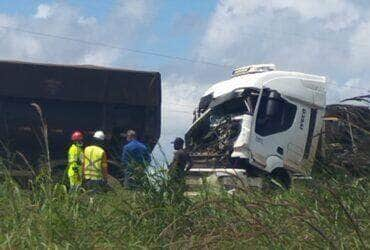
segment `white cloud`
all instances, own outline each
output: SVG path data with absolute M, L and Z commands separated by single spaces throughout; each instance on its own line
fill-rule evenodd
M 33 16 L 13 16 L 4 14 L 0 14 L 0 25 L 7 26 L 29 30 L 47 34 L 69 37 L 89 41 L 110 44 L 125 47 L 133 46 L 140 35 L 140 30 L 144 27 L 141 21 L 144 15 L 149 18 L 148 12 L 153 9 L 151 6 L 151 0 L 143 0 L 139 1 L 132 0 L 119 3 L 113 7 L 107 18 L 99 20 L 93 16 L 87 16 L 82 13 L 80 9 L 71 5 L 64 1 L 58 1 L 50 5 L 44 4 L 38 5 L 36 12 Z M 11 29 L 0 29 L 0 35 L 2 35 L 2 39 L 0 39 L 0 54 L 3 59 L 11 59 L 39 61 L 45 61 L 53 63 L 58 63 L 111 65 L 127 54 L 123 51 L 110 49 L 105 47 L 59 39 L 45 36 L 39 36 L 13 30 Z M 123 30 L 124 23 L 129 23 L 129 25 L 125 25 Z
M 78 23 L 82 25 L 93 25 L 97 24 L 97 19 L 94 17 L 86 17 L 82 16 L 78 19 Z
M 351 38 L 350 40 L 351 44 L 351 62 L 355 69 L 355 72 L 360 72 L 358 71 L 364 70 L 369 71 L 370 46 L 370 21 L 364 21 L 356 28 L 354 34 Z
M 221 0 L 211 18 L 200 48 L 200 57 L 222 57 L 223 62 L 237 61 L 241 58 L 229 58 L 238 54 L 243 58 L 248 58 L 251 53 L 261 55 L 265 54 L 269 48 L 274 48 L 278 49 L 287 45 L 299 53 L 301 45 L 317 36 L 326 38 L 331 29 L 337 31 L 348 27 L 359 19 L 359 13 L 356 7 L 351 3 L 341 0 L 328 0 L 324 1 L 318 0 L 304 1 L 282 0 L 270 0 L 264 1 L 254 0 L 250 1 L 236 0 Z M 323 44 L 327 43 L 324 41 L 319 41 Z M 291 40 L 291 44 L 286 43 Z
M 344 0 L 312 0 L 308 1 L 282 0 L 268 0 L 264 1 L 254 0 L 249 1 L 237 0 L 220 0 L 210 19 L 206 30 L 197 51 L 199 58 L 212 58 L 213 61 L 217 61 L 238 66 L 259 63 L 273 62 L 277 65 L 278 69 L 300 71 L 327 76 L 335 80 L 336 84 L 335 88 L 330 88 L 328 92 L 328 99 L 339 101 L 337 97 L 366 93 L 366 89 L 370 89 L 370 73 L 367 73 L 370 64 L 368 59 L 370 55 L 370 23 L 362 20 L 370 20 L 370 11 L 364 11 L 352 2 Z
M 41 4 L 37 7 L 37 11 L 35 15 L 34 16 L 35 18 L 46 19 L 50 17 L 53 13 L 52 7 L 49 5 L 45 4 Z
M 1 14 L 0 12 L 0 25 L 1 25 L 5 26 L 14 24 L 14 22 L 13 18 L 12 18 L 9 16 L 5 14 Z
M 1 14 L 0 12 L 0 26 L 10 26 L 17 22 L 14 19 L 9 16 L 5 14 Z M 6 29 L 2 28 L 0 28 L 0 40 L 1 42 L 1 38 L 5 38 L 3 37 L 6 36 L 8 32 Z
M 328 87 L 327 96 L 327 103 L 337 103 L 342 100 L 344 99 L 362 95 L 370 94 L 370 84 L 366 81 L 364 81 L 358 78 L 349 79 L 349 80 L 343 84 L 338 84 L 337 82 L 333 82 L 329 83 Z
M 348 1 L 344 0 L 314 0 L 306 1 L 284 0 L 272 0 L 270 4 L 275 10 L 280 10 L 288 8 L 299 13 L 300 17 L 306 19 L 310 19 L 315 18 L 322 19 L 330 23 L 334 19 L 340 21 L 341 26 L 345 26 L 349 25 L 353 22 L 359 18 L 358 10 L 355 5 Z M 336 29 L 339 27 L 331 27 Z
M 162 111 L 164 115 L 164 123 L 163 125 L 165 129 L 170 135 L 175 136 L 173 135 L 181 136 L 190 125 L 192 121 L 193 112 L 197 105 L 199 99 L 205 90 L 205 87 L 200 84 L 191 77 L 192 76 L 187 77 L 177 74 L 171 74 L 164 77 L 162 87 L 163 85 L 162 98 Z
M 135 20 L 139 20 L 142 21 L 148 18 L 150 19 L 152 17 L 154 8 L 152 9 L 147 7 L 153 4 L 147 0 L 138 0 L 132 1 L 120 0 L 118 5 L 116 9 L 116 14 L 124 17 L 129 16 Z
M 107 49 L 91 49 L 90 51 L 83 55 L 81 59 L 77 61 L 77 64 L 83 64 L 98 65 L 102 65 L 109 66 L 110 65 L 119 58 L 120 54 L 116 51 Z

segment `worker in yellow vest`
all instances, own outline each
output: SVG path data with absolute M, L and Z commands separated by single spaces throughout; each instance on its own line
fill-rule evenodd
M 74 131 L 71 137 L 72 144 L 69 149 L 68 152 L 68 175 L 71 189 L 75 189 L 82 185 L 82 175 L 83 153 L 83 134 L 79 131 Z
M 86 147 L 84 151 L 84 155 L 83 174 L 85 181 L 85 185 L 87 189 L 91 189 L 95 191 L 104 191 L 107 187 L 108 168 L 107 157 L 104 147 L 105 136 L 103 131 L 96 131 L 93 136 L 93 145 Z

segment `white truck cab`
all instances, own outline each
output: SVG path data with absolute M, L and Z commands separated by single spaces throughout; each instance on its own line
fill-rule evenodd
M 283 173 L 285 179 L 288 173 L 308 175 L 313 164 L 320 133 L 322 128 L 326 102 L 326 78 L 319 76 L 295 72 L 277 71 L 274 64 L 263 64 L 244 67 L 234 70 L 231 79 L 217 83 L 209 88 L 203 96 L 195 113 L 194 122 L 186 134 L 186 146 L 190 153 L 196 167 L 233 168 L 248 168 L 253 166 L 268 173 Z

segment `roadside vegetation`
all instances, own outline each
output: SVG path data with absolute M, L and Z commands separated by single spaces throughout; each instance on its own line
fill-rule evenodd
M 92 194 L 88 192 L 69 193 L 65 185 L 51 182 L 47 169 L 31 182 L 31 189 L 22 189 L 11 177 L 5 177 L 0 184 L 0 247 L 12 249 L 27 248 L 79 248 L 83 249 L 100 248 L 256 248 L 317 248 L 364 249 L 369 248 L 370 230 L 369 202 L 369 177 L 352 177 L 344 173 L 333 176 L 331 172 L 322 171 L 312 180 L 296 182 L 290 190 L 274 189 L 269 190 L 247 189 L 232 195 L 222 192 L 215 192 L 205 186 L 198 196 L 190 198 L 171 195 L 167 183 L 163 180 L 159 185 L 146 181 L 142 191 L 133 192 L 118 188 L 113 192 L 102 194 Z

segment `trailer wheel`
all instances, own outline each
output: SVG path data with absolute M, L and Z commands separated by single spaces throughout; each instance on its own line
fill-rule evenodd
M 277 169 L 276 169 L 271 173 L 270 177 L 272 184 L 274 184 L 275 187 L 279 185 L 281 185 L 283 188 L 288 189 L 291 187 L 291 178 L 289 174 L 285 169 L 279 168 Z

